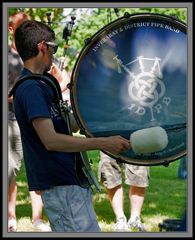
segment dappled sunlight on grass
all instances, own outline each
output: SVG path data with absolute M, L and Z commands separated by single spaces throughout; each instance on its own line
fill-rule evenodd
M 28 197 L 28 196 L 25 191 L 21 191 L 21 190 L 17 192 L 17 199 L 25 198 L 26 200 Z
M 39 231 L 33 227 L 30 217 L 23 217 L 17 220 L 17 232 L 41 232 Z
M 173 196 L 175 197 L 182 198 L 183 196 L 182 195 L 178 193 L 174 193 Z
M 162 223 L 166 219 L 177 219 L 182 217 L 186 201 L 187 191 L 187 186 L 186 182 L 177 178 L 178 161 L 166 168 L 161 166 L 151 167 L 151 175 L 148 189 L 147 190 L 142 211 L 142 220 L 147 232 L 159 232 L 159 223 Z M 31 222 L 32 209 L 30 199 L 27 183 L 25 180 L 25 170 L 23 166 L 18 179 L 17 207 L 16 210 L 18 222 L 18 231 L 25 232 L 34 232 Z M 114 232 L 115 216 L 106 192 L 105 188 L 101 185 L 101 192 L 94 192 L 93 197 L 93 204 L 102 232 Z M 129 218 L 130 212 L 129 200 L 128 195 L 129 187 L 124 183 L 124 209 L 126 217 Z M 93 162 L 94 173 L 97 174 L 98 162 L 98 151 L 91 151 L 89 154 Z M 48 220 L 45 213 L 44 214 L 44 218 L 47 222 Z
M 155 203 L 149 203 L 148 205 L 149 207 L 154 209 L 158 207 L 157 206 Z
M 17 186 L 20 187 L 24 187 L 28 188 L 27 182 L 19 181 L 17 181 Z
M 158 214 L 157 215 L 149 217 L 143 217 L 142 219 L 146 232 L 159 232 L 159 223 L 160 223 L 164 222 L 162 221 L 171 217 L 169 216 L 164 215 Z M 17 232 L 33 232 L 38 231 L 34 229 L 31 222 L 30 217 L 23 217 L 17 220 Z M 98 219 L 100 227 L 102 232 L 115 232 L 114 228 L 115 222 L 111 221 L 113 222 L 107 223 L 106 221 Z
M 116 223 L 112 222 L 109 224 L 102 220 L 100 222 L 99 220 L 99 225 L 101 229 L 102 232 L 113 232 L 114 230 L 114 224 Z
M 142 220 L 145 228 L 147 232 L 159 232 L 159 223 L 163 222 L 163 220 L 167 219 L 170 217 L 163 215 L 156 215 L 154 216 L 148 217 L 144 217 Z M 100 221 L 99 222 L 100 227 L 102 231 L 103 232 L 115 232 L 114 228 L 115 222 L 108 223 L 102 220 Z
M 27 204 L 29 204 L 29 200 L 27 199 L 21 199 L 16 201 L 17 206 Z
M 22 205 L 26 205 L 30 204 L 30 200 L 31 202 L 29 194 L 27 187 L 28 186 L 25 186 L 24 182 L 19 182 L 18 185 L 17 198 L 16 202 L 17 206 Z
M 107 194 L 105 193 L 100 193 L 93 196 L 93 201 L 97 202 L 95 203 L 100 203 L 106 199 L 108 199 Z
M 170 217 L 167 216 L 159 215 L 158 215 L 154 216 L 145 218 L 143 218 L 143 223 L 147 232 L 159 232 L 159 223 L 164 222 L 162 221 Z M 104 221 L 99 221 L 99 223 L 100 227 L 103 232 L 115 232 L 114 227 L 115 222 L 112 222 L 109 224 Z
M 32 225 L 30 217 L 24 217 L 20 218 L 17 222 L 17 232 L 33 232 L 35 231 Z
M 158 227 L 159 223 L 160 223 L 165 219 L 169 218 L 169 216 L 162 215 L 160 214 L 156 214 L 155 216 L 149 217 L 143 217 L 143 223 L 147 232 L 159 232 L 159 225 Z

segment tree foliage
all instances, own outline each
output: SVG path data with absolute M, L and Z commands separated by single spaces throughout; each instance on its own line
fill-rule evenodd
M 59 45 L 59 49 L 56 56 L 59 57 L 64 55 L 64 45 L 68 43 L 69 48 L 66 52 L 66 57 L 68 61 L 69 68 L 72 69 L 75 63 L 77 57 L 80 52 L 85 45 L 85 39 L 90 38 L 102 28 L 111 22 L 124 15 L 125 11 L 130 14 L 141 13 L 153 13 L 164 14 L 177 17 L 180 20 L 186 23 L 187 21 L 187 8 L 118 8 L 116 13 L 113 8 L 103 8 L 79 9 L 73 8 L 68 10 L 70 10 L 68 14 L 64 10 L 63 8 L 23 8 L 25 9 L 20 9 L 29 15 L 31 19 L 33 19 L 44 22 L 48 24 L 48 19 L 47 15 L 49 14 L 51 19 L 51 23 L 50 27 L 55 31 L 56 35 L 56 41 Z M 72 34 L 67 39 L 63 39 L 63 31 L 71 19 L 71 15 L 76 17 L 75 23 L 72 30 Z M 16 8 L 9 8 L 9 16 L 15 13 L 19 10 Z
M 75 49 L 78 54 L 85 45 L 85 39 L 92 37 L 98 31 L 106 25 L 115 20 L 119 17 L 121 17 L 127 12 L 130 14 L 141 13 L 153 13 L 164 14 L 177 17 L 180 20 L 186 22 L 187 18 L 187 10 L 183 8 L 134 8 L 128 9 L 126 8 L 118 9 L 118 12 L 119 16 L 115 15 L 114 9 L 101 8 L 97 9 L 97 8 L 92 11 L 90 15 L 83 13 L 82 17 L 78 20 L 70 38 L 69 44 L 71 48 Z M 70 54 L 69 55 L 70 61 L 70 65 L 73 66 L 75 62 L 75 57 Z

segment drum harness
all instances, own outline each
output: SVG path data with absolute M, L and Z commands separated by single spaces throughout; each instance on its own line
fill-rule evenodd
M 63 119 L 67 125 L 69 134 L 72 135 L 70 116 L 70 114 L 74 114 L 72 112 L 71 106 L 68 105 L 68 100 L 64 101 L 62 97 L 62 95 L 59 83 L 57 81 L 52 75 L 48 73 L 44 73 L 44 75 L 38 74 L 33 74 L 26 76 L 23 77 L 19 79 L 9 93 L 9 97 L 11 97 L 15 92 L 17 87 L 22 83 L 27 80 L 35 80 L 40 83 L 45 84 L 47 84 L 53 91 L 55 97 L 58 101 L 60 112 Z M 85 187 L 90 185 L 92 191 L 97 190 L 99 193 L 101 190 L 99 184 L 95 176 L 91 166 L 92 162 L 92 161 L 88 159 L 87 153 L 85 151 L 81 152 L 75 152 L 74 155 L 75 160 L 76 164 L 80 164 L 78 168 L 82 168 L 82 171 L 84 174 L 88 182 L 87 186 L 85 182 L 84 181 L 84 185 L 79 179 L 78 174 L 77 176 L 81 186 Z

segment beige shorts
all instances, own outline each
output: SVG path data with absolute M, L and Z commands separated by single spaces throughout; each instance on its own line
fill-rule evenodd
M 118 162 L 114 159 L 107 155 L 102 152 L 100 152 L 100 160 L 98 168 L 98 178 L 101 183 L 107 188 L 110 189 L 122 184 L 122 174 L 124 171 L 125 183 L 128 185 L 136 186 L 141 187 L 148 187 L 149 183 L 149 167 L 145 166 L 140 166 L 134 165 Z

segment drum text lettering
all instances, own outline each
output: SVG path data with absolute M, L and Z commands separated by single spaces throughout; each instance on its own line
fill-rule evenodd
M 118 34 L 118 30 L 117 29 L 113 31 L 108 34 L 104 37 L 97 43 L 93 49 L 94 52 L 96 52 L 101 46 L 102 45 L 117 34 Z

